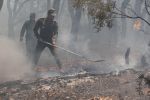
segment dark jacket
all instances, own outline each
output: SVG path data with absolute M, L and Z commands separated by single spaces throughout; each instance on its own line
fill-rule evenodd
M 45 18 L 40 18 L 36 23 L 35 28 L 34 26 L 34 30 L 35 36 L 39 39 L 41 39 L 47 42 L 52 42 L 53 35 L 54 36 L 58 34 L 58 25 L 56 21 L 50 21 Z
M 20 37 L 21 38 L 25 37 L 23 36 L 25 35 L 27 41 L 28 40 L 32 40 L 34 38 L 34 34 L 33 29 L 35 25 L 35 21 L 33 21 L 27 20 L 23 25 L 21 30 Z M 26 33 L 27 34 L 25 34 L 25 33 Z

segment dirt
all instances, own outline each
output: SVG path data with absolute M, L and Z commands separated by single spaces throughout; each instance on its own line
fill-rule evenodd
M 0 84 L 0 100 L 150 100 L 149 93 L 150 95 L 150 88 L 145 84 L 143 80 L 142 79 L 142 84 L 139 86 L 138 78 L 140 74 L 145 72 L 135 71 L 131 69 L 127 70 L 122 71 L 118 74 L 110 73 L 104 74 L 100 74 L 80 73 L 76 74 L 78 75 L 70 76 L 63 76 L 51 77 L 43 78 L 32 80 L 21 80 L 9 82 L 7 82 Z M 140 86 L 141 86 L 140 90 L 138 90 Z M 143 92 L 141 93 L 141 95 L 139 91 Z

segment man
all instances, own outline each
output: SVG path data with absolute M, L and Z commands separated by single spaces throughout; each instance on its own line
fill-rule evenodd
M 33 52 L 35 48 L 34 45 L 35 47 L 36 41 L 34 34 L 33 29 L 35 25 L 35 15 L 36 17 L 35 13 L 31 13 L 30 15 L 30 19 L 26 21 L 25 22 L 22 27 L 20 35 L 20 40 L 22 43 L 23 39 L 24 35 L 25 35 L 26 41 L 26 49 L 27 55 L 30 59 L 31 60 Z M 26 33 L 26 36 L 25 34 Z
M 35 36 L 37 37 L 38 41 L 37 45 L 36 46 L 34 57 L 34 64 L 37 65 L 39 59 L 42 52 L 45 48 L 46 47 L 48 47 L 54 57 L 59 68 L 61 68 L 61 64 L 59 60 L 55 51 L 55 47 L 53 46 L 52 45 L 55 45 L 56 38 L 58 34 L 58 26 L 56 21 L 54 21 L 54 17 L 55 17 L 54 13 L 55 11 L 54 9 L 50 9 L 47 14 L 47 17 L 45 18 L 41 18 L 37 21 L 35 26 L 34 29 Z M 47 43 L 50 43 L 51 45 L 48 44 Z M 44 42 L 48 42 L 46 43 Z

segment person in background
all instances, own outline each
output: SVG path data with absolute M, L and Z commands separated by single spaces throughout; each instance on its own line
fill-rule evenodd
M 30 19 L 26 21 L 25 22 L 22 27 L 20 34 L 20 41 L 22 42 L 25 35 L 25 39 L 26 47 L 27 57 L 31 58 L 30 59 L 30 61 L 33 57 L 33 53 L 35 48 L 36 40 L 34 34 L 33 29 L 35 25 L 35 20 L 36 14 L 35 13 L 31 13 L 30 15 Z

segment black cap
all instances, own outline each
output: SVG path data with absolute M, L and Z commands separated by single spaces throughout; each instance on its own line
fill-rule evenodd
M 48 14 L 52 14 L 56 11 L 54 10 L 56 9 L 52 8 L 48 10 Z

